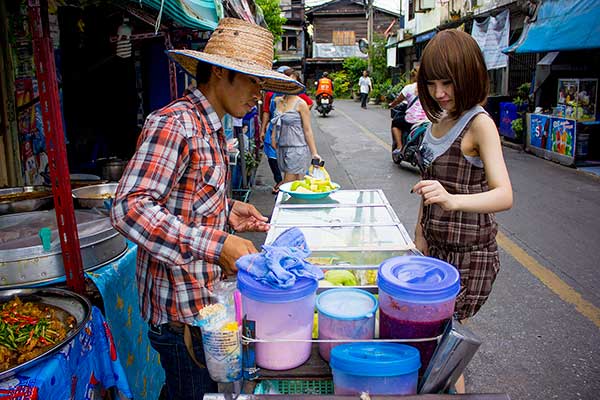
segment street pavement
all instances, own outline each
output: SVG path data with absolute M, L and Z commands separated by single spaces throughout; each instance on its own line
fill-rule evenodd
M 482 339 L 483 344 L 469 365 L 466 375 L 467 393 L 507 393 L 514 399 L 600 399 L 600 178 L 544 160 L 510 147 L 503 147 L 504 153 L 514 192 L 514 205 L 511 210 L 498 214 L 501 269 L 489 300 L 467 325 Z M 413 235 L 420 199 L 409 190 L 419 179 L 417 171 L 409 166 L 399 167 L 392 163 L 390 154 L 389 111 L 375 105 L 363 111 L 357 102 L 336 99 L 334 111 L 325 119 L 314 112 L 312 124 L 318 149 L 333 180 L 346 189 L 382 189 L 408 232 Z M 264 157 L 249 200 L 270 217 L 275 199 L 271 192 L 273 179 Z M 265 234 L 244 234 L 258 246 L 264 242 Z

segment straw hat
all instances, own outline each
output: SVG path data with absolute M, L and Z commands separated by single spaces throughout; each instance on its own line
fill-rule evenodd
M 282 93 L 296 94 L 303 91 L 304 86 L 296 80 L 276 71 L 272 71 L 273 43 L 273 36 L 268 30 L 252 23 L 233 18 L 223 18 L 219 23 L 209 39 L 203 52 L 191 50 L 169 50 L 166 54 L 189 74 L 195 77 L 198 63 L 204 62 L 263 79 L 262 89 Z

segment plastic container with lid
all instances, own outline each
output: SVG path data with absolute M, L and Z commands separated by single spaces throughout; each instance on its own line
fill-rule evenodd
M 419 256 L 405 256 L 388 259 L 380 265 L 378 272 L 379 304 L 380 303 L 379 329 L 380 339 L 391 339 L 428 338 L 441 335 L 447 322 L 451 319 L 454 311 L 455 300 L 460 288 L 460 280 L 458 270 L 450 264 L 434 258 Z M 437 345 L 436 341 L 412 343 L 420 351 L 422 367 L 421 373 L 425 370 Z
M 306 340 L 306 342 L 288 342 L 256 343 L 255 354 L 256 364 L 260 367 L 272 370 L 284 370 L 294 368 L 304 363 L 310 357 L 313 320 L 316 292 L 318 285 L 316 280 L 305 278 L 297 278 L 295 285 L 288 289 L 278 289 L 258 282 L 250 275 L 243 271 L 239 271 L 237 284 L 242 296 L 243 313 L 248 320 L 255 321 L 256 339 L 266 340 L 273 339 L 293 339 Z
M 375 319 L 378 303 L 374 295 L 364 290 L 352 288 L 340 289 L 329 289 L 323 292 L 317 297 L 316 306 L 318 313 L 318 323 L 319 339 L 374 339 Z M 320 356 L 328 362 L 330 358 L 330 352 L 332 348 L 339 345 L 339 343 L 319 343 Z
M 393 343 L 352 343 L 337 346 L 331 350 L 331 358 L 330 365 L 332 370 L 334 385 L 334 391 L 336 395 L 358 395 L 364 392 L 374 395 L 407 395 L 416 394 L 419 368 L 421 364 L 418 350 L 411 346 Z

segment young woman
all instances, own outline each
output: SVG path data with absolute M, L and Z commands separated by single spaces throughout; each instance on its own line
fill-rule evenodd
M 312 158 L 320 158 L 317 151 L 311 126 L 311 120 L 309 108 L 305 102 L 297 95 L 284 95 L 275 99 L 276 105 L 274 115 L 271 121 L 273 127 L 271 145 L 276 148 L 279 167 L 284 174 L 282 183 L 303 179 L 308 169 Z M 285 74 L 298 80 L 298 75 L 290 68 Z
M 497 226 L 493 213 L 510 209 L 513 202 L 512 189 L 502 152 L 499 136 L 495 124 L 482 107 L 488 96 L 489 82 L 484 58 L 475 40 L 468 34 L 455 30 L 446 30 L 437 34 L 426 47 L 422 56 L 418 78 L 418 91 L 422 106 L 432 124 L 426 132 L 421 150 L 423 178 L 411 190 L 423 197 L 415 235 L 415 244 L 424 254 L 445 260 L 460 271 L 461 287 L 455 308 L 459 321 L 474 316 L 488 298 L 499 269 L 499 260 L 496 240 Z

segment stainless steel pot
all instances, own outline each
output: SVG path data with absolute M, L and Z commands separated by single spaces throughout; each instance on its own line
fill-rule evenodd
M 106 162 L 102 168 L 102 178 L 111 181 L 119 181 L 122 175 L 127 162 L 122 160 L 116 159 L 111 159 Z
M 115 195 L 118 183 L 104 183 L 106 184 L 92 185 L 83 187 L 72 190 L 72 195 L 74 199 L 75 205 L 79 208 L 92 209 L 90 208 L 109 209 Z
M 66 318 L 70 314 L 75 318 L 76 322 L 75 328 L 68 332 L 65 338 L 41 354 L 32 359 L 7 370 L 0 372 L 0 381 L 3 381 L 17 374 L 18 372 L 36 365 L 50 355 L 58 352 L 76 337 L 91 317 L 91 305 L 87 299 L 73 292 L 61 289 L 47 288 L 38 288 L 36 289 L 24 289 L 6 290 L 0 291 L 0 304 L 7 302 L 17 297 L 24 302 L 33 302 L 46 304 L 57 308 L 65 312 L 57 315 L 60 318 Z
M 38 210 L 45 206 L 49 206 L 53 201 L 53 195 L 50 187 L 44 186 L 26 186 L 24 187 L 16 187 L 0 189 L 0 215 L 5 214 L 25 212 Z
M 42 284 L 65 276 L 61 245 L 58 235 L 55 210 L 49 210 L 0 216 L 0 290 Z M 113 228 L 108 217 L 92 210 L 75 210 L 75 214 L 80 244 L 81 256 L 84 270 L 91 271 L 121 256 L 127 249 L 126 239 Z M 39 234 L 41 228 L 49 228 L 51 232 L 51 241 L 49 250 L 44 250 Z

